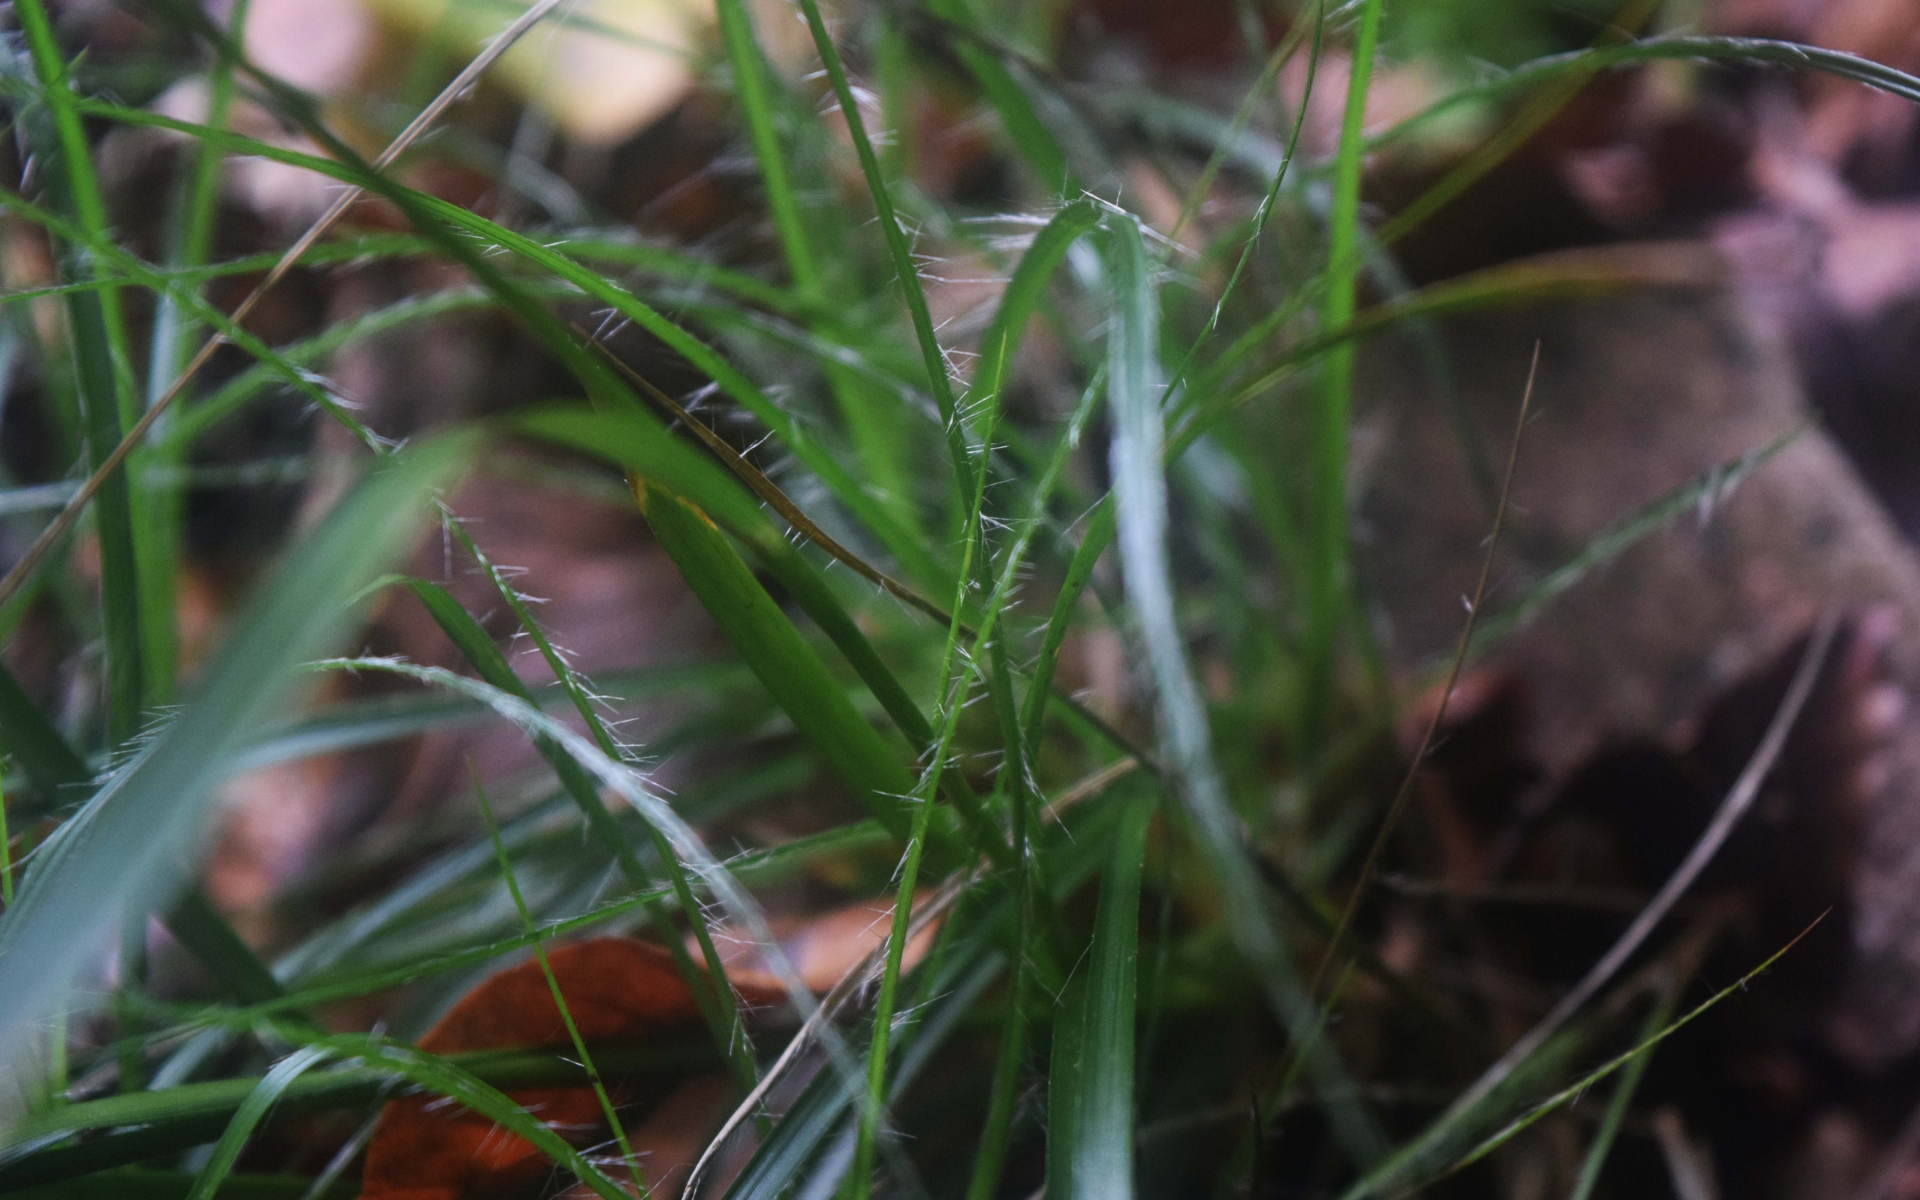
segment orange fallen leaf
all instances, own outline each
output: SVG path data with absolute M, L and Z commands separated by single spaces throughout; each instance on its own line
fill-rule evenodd
M 538 1148 L 483 1117 L 441 1098 L 422 1094 L 387 1103 L 369 1143 L 363 1177 L 363 1200 L 460 1200 L 538 1192 L 554 1168 Z M 699 1008 L 664 948 L 632 939 L 609 936 L 549 950 L 548 960 L 584 1041 L 645 1041 L 682 1033 L 700 1021 Z M 531 959 L 490 976 L 454 1006 L 417 1044 L 424 1051 L 441 1054 L 501 1047 L 571 1047 L 571 1041 L 538 962 Z M 507 1095 L 574 1145 L 587 1144 L 606 1136 L 600 1106 L 590 1087 L 519 1088 Z M 629 1105 L 651 1098 L 623 1082 L 614 1089 L 616 1104 Z M 777 1002 L 779 997 L 751 988 L 741 991 L 746 1005 Z

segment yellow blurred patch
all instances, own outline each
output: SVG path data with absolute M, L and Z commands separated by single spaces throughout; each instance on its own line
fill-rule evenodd
M 694 59 L 707 39 L 714 20 L 711 0 L 580 0 L 562 7 L 503 56 L 492 75 L 544 111 L 569 138 L 577 142 L 604 145 L 624 140 L 660 117 L 680 101 L 694 80 Z M 380 18 L 425 39 L 451 41 L 468 54 L 503 28 L 526 6 L 511 0 L 367 0 Z

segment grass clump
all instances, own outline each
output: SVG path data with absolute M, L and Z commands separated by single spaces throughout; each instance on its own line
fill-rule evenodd
M 695 245 L 631 239 L 587 196 L 588 223 L 451 200 L 417 185 L 460 141 L 418 135 L 466 119 L 453 103 L 509 40 L 566 12 L 534 5 L 376 159 L 357 151 L 376 113 L 302 94 L 245 52 L 245 0 L 219 25 L 190 5 L 158 4 L 120 62 L 76 57 L 41 0 L 18 0 L 5 97 L 25 159 L 0 201 L 57 271 L 8 295 L 4 350 L 51 437 L 40 485 L 74 483 L 52 521 L 6 507 L 20 552 L 0 589 L 0 631 L 99 647 L 57 721 L 38 690 L 0 669 L 0 744 L 7 756 L 0 948 L 0 1190 L 76 1182 L 216 1195 L 353 1194 L 354 1135 L 396 1089 L 425 1089 L 494 1118 L 599 1195 L 623 1195 L 602 1162 L 518 1107 L 512 1089 L 581 1082 L 567 1059 L 526 1049 L 435 1057 L 406 1040 L 489 969 L 573 934 L 628 931 L 664 942 L 706 1017 L 704 1042 L 564 1049 L 601 1080 L 688 1067 L 724 1072 L 740 1108 L 698 1172 L 708 1196 L 1086 1196 L 1266 1192 L 1281 1149 L 1322 1195 L 1484 1188 L 1494 1147 L 1604 1075 L 1625 1068 L 1578 1185 L 1592 1190 L 1650 1046 L 1676 1028 L 1679 988 L 1628 977 L 1490 1083 L 1471 1082 L 1500 1049 L 1468 1037 L 1469 1064 L 1404 1046 L 1463 1038 L 1460 1001 L 1379 961 L 1364 886 L 1404 768 L 1387 734 L 1396 719 L 1352 570 L 1348 472 L 1355 361 L 1367 338 L 1434 313 L 1635 282 L 1569 257 L 1498 269 L 1368 305 L 1370 264 L 1430 204 L 1384 228 L 1362 202 L 1367 156 L 1466 102 L 1534 123 L 1593 72 L 1663 57 L 1789 63 L 1920 99 L 1920 81 L 1846 56 L 1731 38 L 1616 41 L 1523 63 L 1384 131 L 1364 121 L 1377 47 L 1411 54 L 1424 27 L 1381 0 L 1282 7 L 1248 25 L 1246 101 L 1204 141 L 1160 139 L 1124 115 L 1172 98 L 1076 86 L 1013 5 L 797 5 L 810 48 L 774 56 L 761 7 L 719 0 L 709 95 L 769 235 L 720 258 Z M 475 779 L 454 820 L 350 906 L 282 922 L 265 953 L 198 890 L 220 785 L 242 767 L 483 722 L 506 722 L 536 744 L 542 773 Z M 574 488 L 632 505 L 718 635 L 714 658 L 595 683 L 555 646 L 506 568 L 460 522 L 458 481 L 497 470 L 517 446 L 540 445 Z M 192 473 L 209 439 L 252 415 L 304 406 L 359 446 L 344 494 L 255 581 L 212 660 L 188 670 L 178 635 Z M 500 414 L 399 431 L 348 404 L 319 372 L 358 344 L 476 315 L 499 321 L 547 382 Z M 885 941 L 828 989 L 773 949 L 785 884 L 807 873 L 890 910 Z M 300 238 L 223 260 L 221 164 L 262 159 L 354 190 Z M 245 319 L 286 275 L 372 262 L 457 281 L 281 339 Z M 107 139 L 161 131 L 186 147 L 155 246 L 130 233 L 98 167 Z M 694 713 L 718 699 L 735 719 L 688 720 L 673 753 L 701 766 L 670 802 L 595 694 L 620 682 Z M 369 603 L 421 604 L 458 653 L 461 671 L 350 651 Z M 933 185 L 935 150 L 895 124 L 959 105 L 997 179 L 982 196 Z M 1339 138 L 1321 157 L 1301 146 L 1305 103 L 1271 105 L 1267 88 L 1296 59 L 1309 86 L 1336 51 L 1346 62 Z M 726 983 L 719 926 L 760 946 L 792 1013 L 750 1018 Z M 1507 615 L 1523 615 L 1724 478 L 1719 474 L 1622 523 Z M 805 827 L 721 857 L 704 836 L 797 795 L 817 802 Z M 107 78 L 205 79 L 205 121 L 169 117 Z M 405 565 L 438 525 L 449 562 L 485 581 L 484 612 Z M 347 672 L 407 681 L 410 694 L 299 711 L 317 681 Z M 144 965 L 155 918 L 204 971 L 204 987 L 163 985 Z M 1001 280 L 968 321 L 931 255 L 966 260 Z M 1088 657 L 1116 640 L 1129 673 L 1119 695 L 1085 698 Z M 498 643 L 503 633 L 531 643 L 554 685 L 527 683 Z M 1467 1094 L 1470 1104 L 1383 1108 L 1392 1087 Z M 245 103 L 299 137 L 254 137 L 228 118 Z M 620 1160 L 646 1157 L 632 1113 L 611 1116 Z M 381 1035 L 338 1030 L 347 1011 L 392 1019 Z M 612 325 L 643 332 L 650 353 L 623 356 Z M 1167 185 L 1181 192 L 1177 222 L 1153 216 Z M 229 281 L 262 281 L 236 313 Z M 1513 626 L 1491 613 L 1475 646 Z

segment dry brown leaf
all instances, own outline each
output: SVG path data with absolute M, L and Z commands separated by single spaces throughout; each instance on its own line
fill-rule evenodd
M 464 1197 L 511 1195 L 540 1186 L 553 1166 L 534 1145 L 497 1127 L 491 1120 L 435 1096 L 411 1096 L 386 1105 L 369 1144 L 363 1179 L 363 1200 L 460 1200 Z M 700 1018 L 695 1001 L 664 948 L 633 939 L 609 936 L 551 950 L 548 960 L 581 1037 L 588 1042 L 669 1040 L 684 1037 Z M 538 961 L 529 960 L 492 975 L 454 1006 L 417 1044 L 424 1051 L 441 1054 L 509 1046 L 570 1047 L 570 1038 Z M 508 1096 L 572 1143 L 585 1145 L 605 1135 L 600 1103 L 588 1087 L 518 1088 Z M 649 1099 L 641 1090 L 611 1079 L 616 1103 L 630 1104 Z M 772 1003 L 779 998 L 748 986 L 741 998 L 748 1003 Z

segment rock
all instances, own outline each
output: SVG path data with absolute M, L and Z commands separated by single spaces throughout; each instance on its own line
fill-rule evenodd
M 1920 560 L 1833 441 L 1813 426 L 1739 484 L 1598 568 L 1487 653 L 1483 664 L 1523 681 L 1532 707 L 1526 751 L 1543 767 L 1543 796 L 1609 741 L 1632 736 L 1688 743 L 1711 703 L 1777 660 L 1830 603 L 1851 616 L 1856 633 L 1844 669 L 1885 676 L 1847 691 L 1845 723 L 1869 730 L 1881 749 L 1810 802 L 1860 810 L 1830 814 L 1841 828 L 1861 828 L 1851 867 L 1850 955 L 1823 1035 L 1831 1048 L 1863 1068 L 1884 1064 L 1920 1045 L 1920 720 L 1904 702 L 1920 684 Z M 1502 463 L 1536 338 L 1542 349 L 1533 407 L 1486 612 L 1494 615 L 1602 532 L 1655 500 L 1812 419 L 1788 354 L 1727 296 L 1665 294 L 1543 305 L 1451 320 L 1443 327 L 1455 351 L 1464 416 L 1486 459 Z M 1358 488 L 1357 559 L 1383 609 L 1379 623 L 1388 659 L 1408 682 L 1429 681 L 1457 637 L 1490 522 L 1492 501 L 1476 483 L 1455 424 L 1403 344 L 1381 339 L 1362 350 L 1362 435 L 1380 440 Z M 1810 711 L 1802 725 L 1834 718 Z

